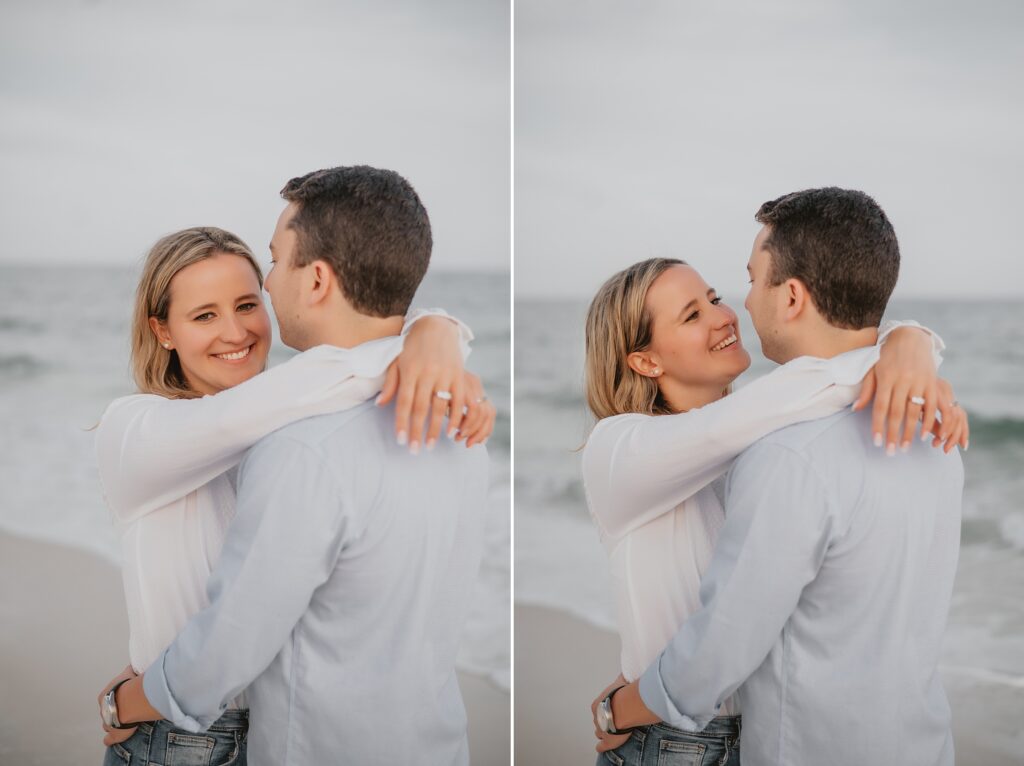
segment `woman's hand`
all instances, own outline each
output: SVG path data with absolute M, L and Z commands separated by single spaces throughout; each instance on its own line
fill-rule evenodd
M 110 729 L 104 725 L 103 728 L 106 734 L 103 740 L 104 746 L 109 747 L 114 744 L 122 742 L 130 738 L 136 731 L 138 727 L 133 727 L 129 729 Z M 102 708 L 104 697 L 110 688 L 121 681 L 135 677 L 137 675 L 131 665 L 129 664 L 116 676 L 106 685 L 97 698 L 98 705 Z
M 596 751 L 600 753 L 617 748 L 626 742 L 632 734 L 629 733 L 618 735 L 607 734 L 601 730 L 597 722 L 597 710 L 600 703 L 611 691 L 627 684 L 625 677 L 621 674 L 597 696 L 592 703 L 591 708 L 595 732 L 598 739 Z
M 956 402 L 949 384 L 937 377 L 932 352 L 932 342 L 929 333 L 916 328 L 907 327 L 894 330 L 882 345 L 879 361 L 863 380 L 860 394 L 853 407 L 855 411 L 861 409 L 874 399 L 872 431 L 876 446 L 885 444 L 888 455 L 895 454 L 897 443 L 904 452 L 908 449 L 918 421 L 922 421 L 922 440 L 927 439 L 930 433 L 936 436 L 933 447 L 945 442 L 947 453 L 959 443 L 966 449 L 968 434 L 966 415 Z M 940 414 L 942 423 L 936 429 L 936 413 Z M 924 400 L 923 404 L 912 402 L 911 398 Z
M 421 444 L 432 449 L 439 437 L 445 416 L 449 418 L 448 437 L 465 441 L 467 447 L 484 442 L 493 430 L 496 411 L 484 394 L 479 377 L 464 370 L 458 327 L 449 318 L 428 316 L 418 320 L 409 331 L 402 353 L 388 368 L 383 388 L 377 402 L 381 407 L 396 399 L 395 431 L 399 444 L 408 444 L 411 452 L 418 454 Z M 442 397 L 438 393 L 451 395 Z

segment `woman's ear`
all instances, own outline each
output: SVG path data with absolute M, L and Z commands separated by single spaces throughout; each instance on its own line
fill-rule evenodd
M 662 373 L 660 364 L 655 357 L 648 352 L 633 352 L 627 356 L 627 363 L 630 368 L 639 374 L 646 377 L 655 378 L 659 377 Z
M 149 324 L 152 331 L 156 337 L 159 344 L 169 350 L 173 348 L 173 344 L 166 326 L 155 317 L 149 317 Z

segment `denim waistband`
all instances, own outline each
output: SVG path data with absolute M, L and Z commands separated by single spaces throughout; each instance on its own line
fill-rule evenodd
M 247 731 L 249 726 L 249 711 L 244 709 L 242 710 L 228 710 L 210 726 L 210 730 L 231 731 Z
M 682 730 L 664 723 L 659 723 L 652 725 L 655 727 L 694 736 L 726 736 L 739 737 L 741 730 L 741 716 L 720 716 L 715 718 L 702 730 L 698 732 L 693 732 Z

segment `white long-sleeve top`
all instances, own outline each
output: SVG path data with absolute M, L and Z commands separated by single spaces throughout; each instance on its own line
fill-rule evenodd
M 808 357 L 795 359 L 716 402 L 683 413 L 654 416 L 633 413 L 604 418 L 592 430 L 582 456 L 583 482 L 589 509 L 610 560 L 613 597 L 621 642 L 621 671 L 628 682 L 637 679 L 673 638 L 685 620 L 700 608 L 699 585 L 725 517 L 721 499 L 711 484 L 726 473 L 737 455 L 767 434 L 790 425 L 835 414 L 855 401 L 861 380 L 878 360 L 882 341 L 896 326 L 921 326 L 914 322 L 886 322 L 880 330 L 878 344 L 825 360 Z M 734 697 L 722 704 L 721 715 L 739 713 Z M 936 363 L 941 362 L 942 340 L 932 332 Z
M 235 469 L 249 448 L 272 431 L 307 417 L 345 410 L 364 402 L 380 390 L 386 368 L 400 354 L 406 333 L 416 320 L 427 315 L 446 315 L 442 310 L 429 310 L 410 313 L 401 335 L 384 338 L 349 349 L 319 345 L 226 391 L 196 399 L 169 399 L 149 393 L 122 397 L 109 404 L 96 431 L 96 452 L 101 485 L 122 542 L 122 569 L 129 625 L 129 657 L 133 668 L 141 674 L 176 637 L 189 618 L 209 604 L 205 585 L 219 556 L 226 529 L 235 514 Z M 465 357 L 472 336 L 468 327 L 458 322 Z

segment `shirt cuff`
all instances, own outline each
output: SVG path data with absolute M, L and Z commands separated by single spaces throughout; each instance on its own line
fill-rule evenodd
M 671 726 L 685 731 L 696 732 L 702 731 L 713 719 L 714 715 L 692 717 L 680 712 L 671 699 L 669 694 L 663 683 L 660 672 L 660 656 L 641 676 L 638 683 L 638 691 L 646 707 L 660 717 L 662 721 Z
M 220 713 L 212 716 L 201 716 L 194 718 L 185 713 L 174 698 L 169 688 L 164 670 L 164 664 L 167 650 L 165 649 L 143 674 L 143 687 L 145 695 L 150 705 L 159 711 L 163 716 L 177 727 L 193 733 L 204 732 L 220 717 Z

